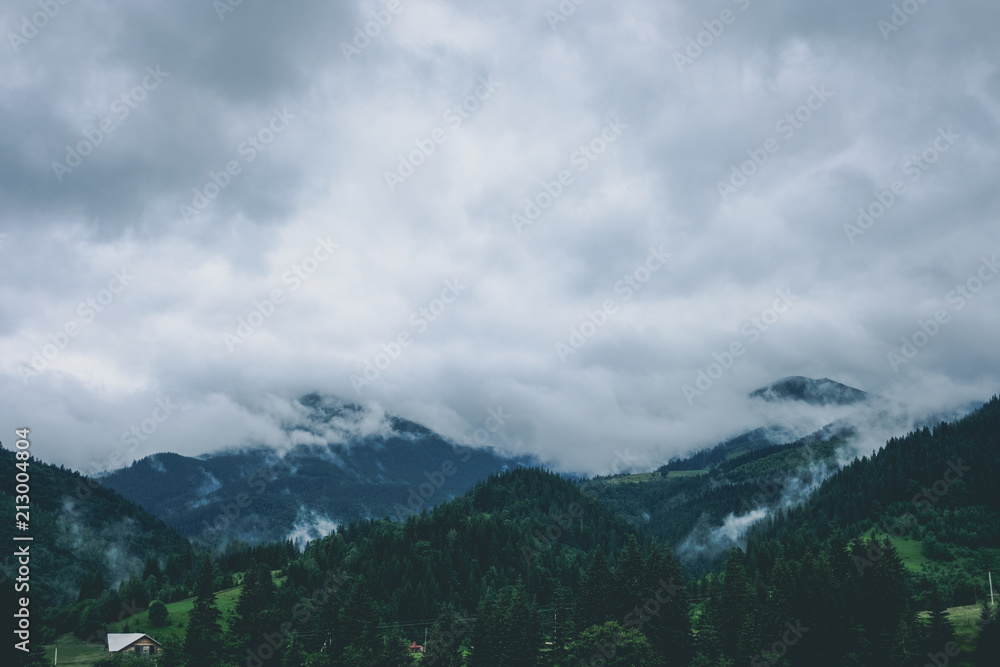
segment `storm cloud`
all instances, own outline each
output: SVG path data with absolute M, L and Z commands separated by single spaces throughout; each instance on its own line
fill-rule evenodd
M 466 444 L 498 407 L 510 416 L 489 443 L 516 454 L 532 453 L 558 470 L 608 473 L 626 456 L 631 466 L 650 466 L 761 424 L 744 395 L 783 376 L 828 377 L 930 414 L 991 396 L 1000 385 L 1000 233 L 997 179 L 1000 108 L 1000 17 L 990 1 L 794 3 L 790 0 L 465 2 L 454 0 L 103 3 L 13 0 L 0 9 L 0 416 L 0 440 L 30 426 L 37 458 L 78 467 L 108 468 L 159 451 L 198 454 L 252 442 L 288 446 L 283 426 L 301 410 L 294 398 L 315 391 L 400 414 Z

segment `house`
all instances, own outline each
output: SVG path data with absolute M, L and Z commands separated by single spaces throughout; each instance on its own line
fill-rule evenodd
M 418 645 L 415 641 L 411 644 L 410 651 L 412 653 L 422 653 L 425 651 L 424 646 Z
M 128 652 L 132 652 L 142 655 L 152 656 L 162 651 L 162 647 L 154 638 L 142 633 L 108 633 L 106 640 L 106 644 L 109 654 Z

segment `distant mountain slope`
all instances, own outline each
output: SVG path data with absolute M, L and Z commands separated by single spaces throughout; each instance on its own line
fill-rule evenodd
M 864 402 L 873 398 L 871 394 L 825 378 L 817 380 L 800 376 L 792 376 L 783 378 L 766 387 L 760 388 L 750 393 L 750 398 L 758 398 L 768 401 L 796 400 L 815 405 L 850 405 Z
M 683 459 L 676 459 L 660 467 L 657 472 L 697 470 L 702 470 L 721 463 L 730 458 L 759 449 L 790 442 L 796 439 L 793 432 L 779 426 L 771 426 L 758 428 L 730 439 L 711 448 L 697 452 Z
M 142 575 L 146 559 L 154 558 L 164 570 L 178 574 L 191 563 L 191 548 L 188 542 L 173 530 L 116 492 L 72 471 L 31 458 L 28 468 L 30 479 L 30 527 L 26 534 L 34 538 L 30 543 L 30 597 L 38 606 L 74 603 L 85 581 L 92 586 L 98 574 L 108 588 L 134 575 Z M 16 499 L 10 484 L 4 483 L 0 488 L 0 507 L 7 520 L 0 522 L 0 539 L 5 545 L 13 545 L 14 521 Z M 10 581 L 16 576 L 17 564 L 11 546 L 1 558 L 4 595 L 14 593 Z M 16 461 L 14 452 L 0 447 L 0 468 L 13 472 Z
M 756 440 L 753 448 L 732 450 L 729 456 L 710 463 L 701 475 L 692 475 L 684 468 L 658 471 L 633 484 L 621 483 L 621 478 L 596 478 L 583 483 L 583 489 L 635 525 L 642 527 L 653 537 L 671 544 L 692 574 L 710 569 L 735 546 L 742 545 L 745 532 L 770 511 L 799 503 L 837 470 L 838 451 L 846 444 L 845 434 L 837 429 L 824 429 L 789 444 L 767 444 Z
M 828 539 L 837 527 L 849 538 L 873 531 L 879 535 L 889 535 L 915 549 L 923 558 L 911 584 L 920 593 L 938 585 L 955 604 L 971 604 L 984 589 L 987 571 L 1000 568 L 1000 398 L 995 398 L 962 419 L 930 428 L 922 428 L 900 438 L 892 438 L 873 456 L 856 459 L 831 478 L 799 508 L 755 527 L 749 535 L 758 556 L 766 560 L 780 541 L 786 554 L 811 552 Z
M 302 443 L 282 455 L 267 447 L 251 447 L 193 458 L 172 454 L 156 454 L 103 477 L 101 481 L 202 545 L 223 545 L 228 539 L 237 538 L 253 543 L 291 538 L 301 543 L 330 533 L 336 525 L 364 518 L 405 517 L 459 495 L 482 478 L 528 461 L 506 459 L 488 448 L 474 449 L 460 447 L 419 424 L 391 415 L 376 415 L 359 406 L 312 394 L 299 400 L 307 412 L 305 420 L 288 426 Z
M 881 401 L 879 397 L 825 378 L 819 380 L 800 376 L 785 377 L 750 393 L 749 398 L 762 400 L 768 403 L 783 403 L 793 406 L 835 406 L 864 408 L 871 405 L 874 399 Z M 789 423 L 770 423 L 733 437 L 710 448 L 699 451 L 684 458 L 677 458 L 660 467 L 657 472 L 692 470 L 702 470 L 737 456 L 763 448 L 794 442 L 805 435 L 808 431 L 798 431 Z M 840 435 L 848 435 L 845 431 L 850 429 L 849 421 L 844 423 L 824 425 L 824 428 L 841 431 Z M 814 438 L 829 439 L 830 434 L 816 433 Z

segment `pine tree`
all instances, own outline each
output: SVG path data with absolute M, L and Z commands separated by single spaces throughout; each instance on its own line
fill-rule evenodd
M 629 535 L 626 544 L 622 550 L 615 573 L 614 617 L 619 620 L 638 606 L 642 605 L 646 598 L 645 583 L 645 566 L 640 548 L 635 535 Z
M 519 580 L 516 585 L 506 587 L 498 594 L 488 588 L 478 608 L 473 641 L 474 648 L 470 660 L 471 667 L 534 667 L 539 663 L 541 643 L 541 628 L 536 608 L 523 589 Z
M 677 664 L 686 664 L 690 658 L 692 649 L 690 616 L 687 595 L 684 587 L 685 579 L 684 572 L 669 546 L 663 548 L 653 545 L 646 563 L 646 599 L 655 600 L 650 604 L 656 611 L 641 629 L 648 638 L 655 652 L 659 655 L 669 655 Z
M 445 607 L 432 627 L 426 648 L 423 662 L 441 667 L 461 667 L 462 663 L 461 654 L 459 647 L 463 638 L 470 630 L 469 622 L 460 620 L 450 607 Z
M 727 656 L 737 658 L 751 650 L 746 634 L 749 611 L 750 591 L 743 563 L 743 553 L 738 549 L 733 549 L 726 562 L 721 594 L 721 607 L 718 611 L 720 621 L 718 627 L 722 649 Z
M 413 662 L 413 657 L 410 652 L 410 642 L 406 641 L 398 629 L 394 629 L 379 638 L 375 655 L 375 660 L 373 664 L 379 667 L 409 667 Z M 370 664 L 363 667 L 371 667 Z
M 924 645 L 925 652 L 936 653 L 943 651 L 946 644 L 955 642 L 955 636 L 954 629 L 947 615 L 945 603 L 940 590 L 936 586 L 929 597 L 930 618 L 926 630 L 926 637 Z
M 567 665 L 604 665 L 608 667 L 658 667 L 668 664 L 663 657 L 654 650 L 645 636 L 633 628 L 627 628 L 614 621 L 610 621 L 602 625 L 589 627 L 569 645 Z M 671 664 L 683 664 L 671 657 Z
M 345 664 L 371 665 L 377 649 L 379 619 L 374 600 L 368 590 L 365 580 L 361 579 L 354 586 L 342 610 L 340 622 L 343 638 L 348 643 L 343 652 Z
M 579 603 L 577 608 L 578 620 L 577 627 L 582 630 L 592 625 L 601 625 L 609 620 L 613 620 L 613 611 L 608 607 L 614 590 L 614 580 L 609 564 L 602 550 L 598 549 L 592 559 L 582 584 Z
M 995 607 L 991 609 L 988 602 L 984 601 L 981 608 L 980 618 L 978 622 L 980 630 L 974 657 L 976 667 L 994 667 L 1000 663 L 1000 614 Z
M 213 566 L 207 554 L 202 561 L 195 591 L 196 599 L 190 615 L 183 650 L 187 667 L 216 667 L 221 664 L 223 635 L 220 625 L 220 613 L 217 607 L 213 583 Z
M 246 651 L 254 649 L 264 643 L 266 634 L 275 632 L 275 589 L 269 568 L 262 564 L 253 564 L 247 572 L 243 582 L 243 588 L 235 608 L 229 631 L 229 652 L 231 657 L 238 662 L 246 659 Z M 280 655 L 271 657 L 280 664 Z

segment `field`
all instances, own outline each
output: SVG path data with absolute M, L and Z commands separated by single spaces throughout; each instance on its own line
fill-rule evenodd
M 671 471 L 664 477 L 655 472 L 624 474 L 609 477 L 597 478 L 588 482 L 584 486 L 597 483 L 609 485 L 636 483 L 643 483 L 665 479 L 673 479 L 683 477 L 697 476 L 707 474 L 708 470 L 686 470 L 684 471 Z
M 166 604 L 168 612 L 168 626 L 154 627 L 150 622 L 146 611 L 138 613 L 110 626 L 109 631 L 113 633 L 127 632 L 124 626 L 128 625 L 128 632 L 137 632 L 147 634 L 161 642 L 171 636 L 183 640 L 185 628 L 189 621 L 189 615 L 194 605 L 195 597 Z M 89 644 L 70 634 L 61 637 L 46 649 L 47 658 L 52 661 L 55 655 L 55 647 L 59 649 L 58 664 L 88 667 L 107 655 L 103 647 Z M 235 587 L 218 592 L 216 596 L 217 605 L 222 615 L 222 626 L 228 628 L 228 621 L 239 597 L 242 587 Z

